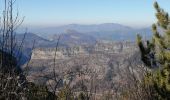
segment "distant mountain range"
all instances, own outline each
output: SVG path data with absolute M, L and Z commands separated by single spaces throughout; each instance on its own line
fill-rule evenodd
M 151 28 L 136 29 L 126 26 L 118 24 L 112 23 L 104 23 L 106 24 L 92 25 L 85 25 L 73 24 L 56 27 L 44 28 L 43 29 L 31 30 L 32 32 L 26 34 L 26 36 L 24 42 L 25 43 L 27 47 L 31 48 L 33 44 L 34 39 L 35 41 L 35 47 L 55 47 L 59 36 L 61 36 L 59 44 L 63 46 L 79 45 L 86 44 L 94 44 L 96 41 L 101 40 L 111 40 L 116 41 L 129 40 L 133 41 L 136 40 L 136 35 L 137 33 L 141 34 L 144 38 L 149 39 L 151 36 L 152 35 Z M 19 34 L 15 36 L 18 41 L 22 41 L 22 39 L 24 36 L 24 34 Z
M 75 30 L 79 32 L 85 33 L 89 32 L 93 32 L 108 31 L 112 31 L 119 30 L 124 29 L 122 30 L 127 30 L 131 29 L 130 27 L 118 24 L 112 23 L 105 23 L 103 24 L 95 24 L 89 25 L 73 24 L 66 25 L 55 27 L 39 28 L 34 28 L 32 31 L 32 32 L 37 33 L 52 34 L 60 34 L 64 32 L 66 31 L 64 30 L 72 29 L 70 30 Z
M 37 28 L 33 30 L 28 30 L 31 32 L 27 34 L 24 42 L 27 46 L 28 47 L 32 47 L 33 41 L 35 40 L 36 47 L 55 47 L 56 45 L 57 39 L 58 41 L 59 36 L 61 36 L 59 44 L 65 46 L 76 45 L 89 44 L 93 44 L 97 41 L 104 40 L 121 41 L 123 40 L 128 41 L 126 40 L 135 41 L 136 39 L 136 34 L 141 34 L 145 39 L 149 39 L 151 37 L 152 33 L 151 28 L 147 27 L 149 28 L 136 29 L 126 26 L 118 24 L 112 23 L 107 23 L 103 24 L 98 24 L 88 25 L 72 24 L 56 27 L 41 28 Z M 24 36 L 23 34 L 18 34 L 16 38 L 19 40 L 17 41 L 21 41 Z
M 105 23 L 103 24 L 84 25 L 76 24 L 72 24 L 61 26 L 56 27 L 40 28 L 35 29 L 30 32 L 32 32 L 38 34 L 38 35 L 43 37 L 47 39 L 51 39 L 54 35 L 63 34 L 67 34 L 68 31 L 66 30 L 73 30 L 79 33 L 81 33 L 87 35 L 92 36 L 98 40 L 113 40 L 117 41 L 122 40 L 135 40 L 136 36 L 137 33 L 142 34 L 140 35 L 147 37 L 145 38 L 149 38 L 152 34 L 151 28 L 149 26 L 148 28 L 136 29 L 126 26 L 120 24 L 110 23 Z

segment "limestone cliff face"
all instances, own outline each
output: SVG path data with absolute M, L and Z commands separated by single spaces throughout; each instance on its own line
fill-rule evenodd
M 89 55 L 89 50 L 87 49 L 93 50 L 95 52 L 112 53 L 118 53 L 116 54 L 123 53 L 133 52 L 137 50 L 137 48 L 135 44 L 136 43 L 126 42 L 98 42 L 97 44 L 92 47 L 77 46 L 73 47 L 68 47 L 70 48 L 64 47 L 58 48 L 57 52 L 56 53 L 56 57 L 55 59 L 66 59 L 72 57 L 70 56 L 75 56 L 83 54 L 87 55 L 88 53 Z M 37 48 L 33 50 L 33 53 L 31 59 L 54 59 L 55 54 L 55 48 Z
M 50 51 L 44 50 L 37 49 L 33 50 L 33 55 L 32 53 L 31 59 L 54 59 L 55 55 L 55 51 Z M 60 52 L 56 52 L 56 59 L 63 59 L 66 57 Z
M 109 53 L 122 53 L 125 52 L 123 53 L 133 52 L 138 49 L 137 48 L 137 47 L 135 43 L 133 42 L 115 42 L 101 41 L 103 42 L 98 42 L 94 47 L 95 51 L 99 51 Z M 133 47 L 133 51 L 132 49 Z
M 54 48 L 45 48 L 41 49 L 41 48 L 34 49 L 32 54 L 31 59 L 54 59 L 55 56 L 55 52 L 56 53 L 56 57 L 55 59 L 66 59 L 70 57 L 71 56 L 79 55 L 80 54 L 84 54 L 86 53 L 85 50 L 80 47 L 74 47 L 70 48 L 60 48 L 56 51 L 56 49 Z

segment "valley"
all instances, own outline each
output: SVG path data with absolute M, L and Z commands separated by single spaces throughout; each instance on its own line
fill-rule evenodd
M 135 42 L 119 42 L 103 41 L 99 41 L 101 42 L 97 42 L 94 46 L 82 45 L 83 46 L 68 47 L 61 47 L 59 46 L 56 51 L 56 48 L 36 48 L 34 49 L 32 54 L 31 59 L 28 65 L 29 69 L 27 79 L 32 82 L 39 84 L 45 84 L 50 88 L 55 88 L 56 82 L 55 78 L 57 79 L 57 83 L 60 79 L 60 83 L 58 85 L 58 89 L 63 86 L 66 82 L 72 89 L 73 87 L 74 92 L 79 91 L 82 89 L 78 86 L 85 85 L 83 86 L 87 87 L 88 92 L 92 87 L 93 94 L 96 90 L 97 94 L 101 94 L 102 92 L 106 92 L 110 91 L 115 92 L 115 88 L 119 88 L 119 91 L 121 91 L 120 84 L 122 87 L 128 84 L 129 78 L 127 78 L 127 75 L 131 73 L 132 74 L 131 70 L 133 70 L 138 79 L 141 72 L 140 72 L 139 68 L 135 67 L 142 65 L 141 61 L 135 58 L 140 56 L 138 52 L 139 52 Z M 94 86 L 91 86 L 91 81 L 93 80 L 93 84 Z M 116 85 L 113 89 L 112 85 Z M 55 77 L 54 75 L 54 71 L 56 75 Z M 96 89 L 94 89 L 95 85 Z

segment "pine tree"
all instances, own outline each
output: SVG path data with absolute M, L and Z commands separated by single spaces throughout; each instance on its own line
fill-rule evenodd
M 148 67 L 152 69 L 152 71 L 151 72 L 147 72 L 150 73 L 145 77 L 149 78 L 149 81 L 153 83 L 146 83 L 151 87 L 155 89 L 157 95 L 157 99 L 169 100 L 170 98 L 170 19 L 168 13 L 167 13 L 162 9 L 159 6 L 157 2 L 155 2 L 154 6 L 156 10 L 156 17 L 158 21 L 157 24 L 153 24 L 152 28 L 153 30 L 153 35 L 151 40 L 149 41 L 142 41 L 142 38 L 139 34 L 137 37 L 137 43 L 141 52 L 141 59 L 145 64 Z M 156 72 L 155 70 L 156 68 Z

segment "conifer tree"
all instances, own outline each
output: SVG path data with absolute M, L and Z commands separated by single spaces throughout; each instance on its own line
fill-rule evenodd
M 157 99 L 165 100 L 169 100 L 170 98 L 170 18 L 168 14 L 164 10 L 160 8 L 157 2 L 156 3 L 155 1 L 154 6 L 156 10 L 156 17 L 158 21 L 155 25 L 154 23 L 152 27 L 153 31 L 153 35 L 151 40 L 149 41 L 142 41 L 142 38 L 139 34 L 137 37 L 137 43 L 141 52 L 141 59 L 145 64 L 148 67 L 152 70 L 146 77 L 150 79 L 148 80 L 152 83 L 146 83 L 151 87 L 155 89 L 157 95 Z

